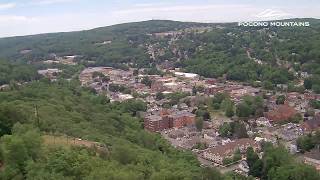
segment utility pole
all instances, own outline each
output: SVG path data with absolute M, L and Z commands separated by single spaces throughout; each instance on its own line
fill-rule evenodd
M 38 112 L 38 107 L 35 103 L 34 108 L 35 118 L 36 122 L 36 126 L 40 129 L 40 120 Z

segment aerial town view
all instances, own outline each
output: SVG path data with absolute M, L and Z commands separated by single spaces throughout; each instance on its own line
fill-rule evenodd
M 143 180 L 320 180 L 320 23 L 319 2 L 311 0 L 307 3 L 295 0 L 290 4 L 277 1 L 261 2 L 240 0 L 227 2 L 218 0 L 196 2 L 187 0 L 157 2 L 144 0 L 128 1 L 47 0 L 0 1 L 0 179 L 7 180 Z

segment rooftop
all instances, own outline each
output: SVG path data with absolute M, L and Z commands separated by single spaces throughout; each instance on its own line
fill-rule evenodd
M 315 149 L 311 150 L 311 151 L 304 154 L 305 157 L 313 159 L 320 160 L 320 150 L 318 149 Z
M 162 120 L 162 117 L 158 115 L 150 115 L 145 118 L 151 121 L 158 121 Z
M 234 152 L 235 149 L 240 147 L 241 146 L 246 145 L 255 146 L 256 144 L 257 143 L 253 140 L 248 138 L 241 138 L 243 139 L 238 139 L 229 143 L 228 143 L 224 145 L 209 149 L 208 152 L 215 154 L 219 154 L 220 156 L 224 156 L 229 155 Z

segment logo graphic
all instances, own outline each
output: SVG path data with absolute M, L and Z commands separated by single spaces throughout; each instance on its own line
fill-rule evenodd
M 299 21 L 289 20 L 287 21 L 283 19 L 287 19 L 295 17 L 294 16 L 294 15 L 280 10 L 268 9 L 265 10 L 253 16 L 259 20 L 254 21 L 240 22 L 239 21 L 238 26 L 249 27 L 308 27 L 310 26 L 310 22 L 306 21 Z

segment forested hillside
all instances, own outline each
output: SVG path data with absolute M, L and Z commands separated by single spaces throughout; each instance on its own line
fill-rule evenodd
M 34 80 L 39 79 L 39 76 L 36 71 L 36 68 L 22 63 L 10 63 L 6 61 L 2 60 L 0 60 L 0 86 L 4 84 L 9 84 L 10 82 L 11 81 L 22 82 Z
M 0 39 L 0 57 L 15 61 L 34 63 L 52 58 L 52 53 L 60 56 L 69 55 L 79 55 L 81 64 L 99 66 L 111 66 L 124 68 L 131 67 L 149 68 L 167 61 L 172 62 L 177 67 L 208 77 L 225 77 L 230 80 L 243 81 L 253 84 L 270 88 L 277 84 L 288 84 L 294 86 L 296 80 L 306 73 L 313 76 L 307 79 L 315 85 L 315 90 L 319 90 L 320 56 L 318 49 L 320 45 L 320 22 L 316 19 L 298 19 L 302 21 L 309 21 L 311 27 L 238 27 L 235 23 L 221 24 L 188 23 L 171 21 L 161 21 L 157 20 L 117 25 L 99 28 L 87 31 L 47 34 L 31 36 L 7 38 Z
M 51 83 L 44 79 L 39 82 L 35 82 L 20 88 L 5 92 L 0 92 L 0 167 L 0 179 L 22 179 L 38 180 L 47 179 L 78 179 L 138 179 L 170 179 L 174 180 L 181 179 L 206 179 L 210 180 L 253 179 L 253 177 L 246 178 L 232 173 L 222 175 L 216 170 L 208 168 L 201 168 L 194 155 L 189 152 L 185 152 L 174 149 L 163 139 L 158 135 L 143 131 L 140 119 L 132 116 L 139 111 L 145 110 L 145 104 L 139 101 L 130 101 L 119 104 L 109 103 L 104 97 L 98 96 L 89 90 L 79 87 L 77 82 L 60 81 Z M 254 164 L 254 175 L 267 179 L 278 179 L 284 178 L 316 180 L 320 176 L 313 168 L 298 163 L 281 147 L 276 148 L 266 145 L 265 152 L 262 160 L 257 159 L 257 154 L 249 154 L 249 163 Z M 75 137 L 83 141 L 90 142 L 99 146 L 82 146 L 72 145 Z M 61 137 L 70 136 L 69 143 L 62 143 Z M 51 144 L 45 139 L 52 136 Z
M 21 89 L 0 93 L 0 101 L 1 155 L 2 168 L 1 179 L 103 179 L 108 176 L 112 179 L 157 179 L 165 177 L 169 179 L 194 179 L 200 177 L 201 170 L 196 159 L 188 152 L 179 152 L 171 147 L 157 135 L 148 133 L 141 128 L 142 124 L 138 118 L 132 117 L 137 111 L 144 111 L 145 105 L 141 102 L 135 101 L 119 104 L 109 104 L 104 97 L 97 96 L 90 91 L 80 88 L 77 83 L 60 81 L 53 84 L 46 82 L 32 83 Z M 80 138 L 101 143 L 106 147 L 106 151 L 96 156 L 95 149 L 58 147 L 43 144 L 41 136 L 46 134 L 55 136 L 64 135 Z
M 149 59 L 144 48 L 138 45 L 146 42 L 148 38 L 147 33 L 163 32 L 181 29 L 197 24 L 198 23 L 186 23 L 170 21 L 149 21 L 141 23 L 131 23 L 99 28 L 87 31 L 60 33 L 46 34 L 31 36 L 7 38 L 0 39 L 0 57 L 13 60 L 34 61 L 39 61 L 44 60 L 48 57 L 50 53 L 55 53 L 59 55 L 71 55 L 75 54 L 84 56 L 84 59 L 96 61 L 97 65 L 111 65 L 115 63 L 123 63 L 133 62 L 143 66 L 149 63 Z M 106 41 L 112 41 L 112 44 L 107 46 L 96 44 L 105 42 Z M 33 52 L 25 54 L 20 52 L 24 50 L 31 50 Z

